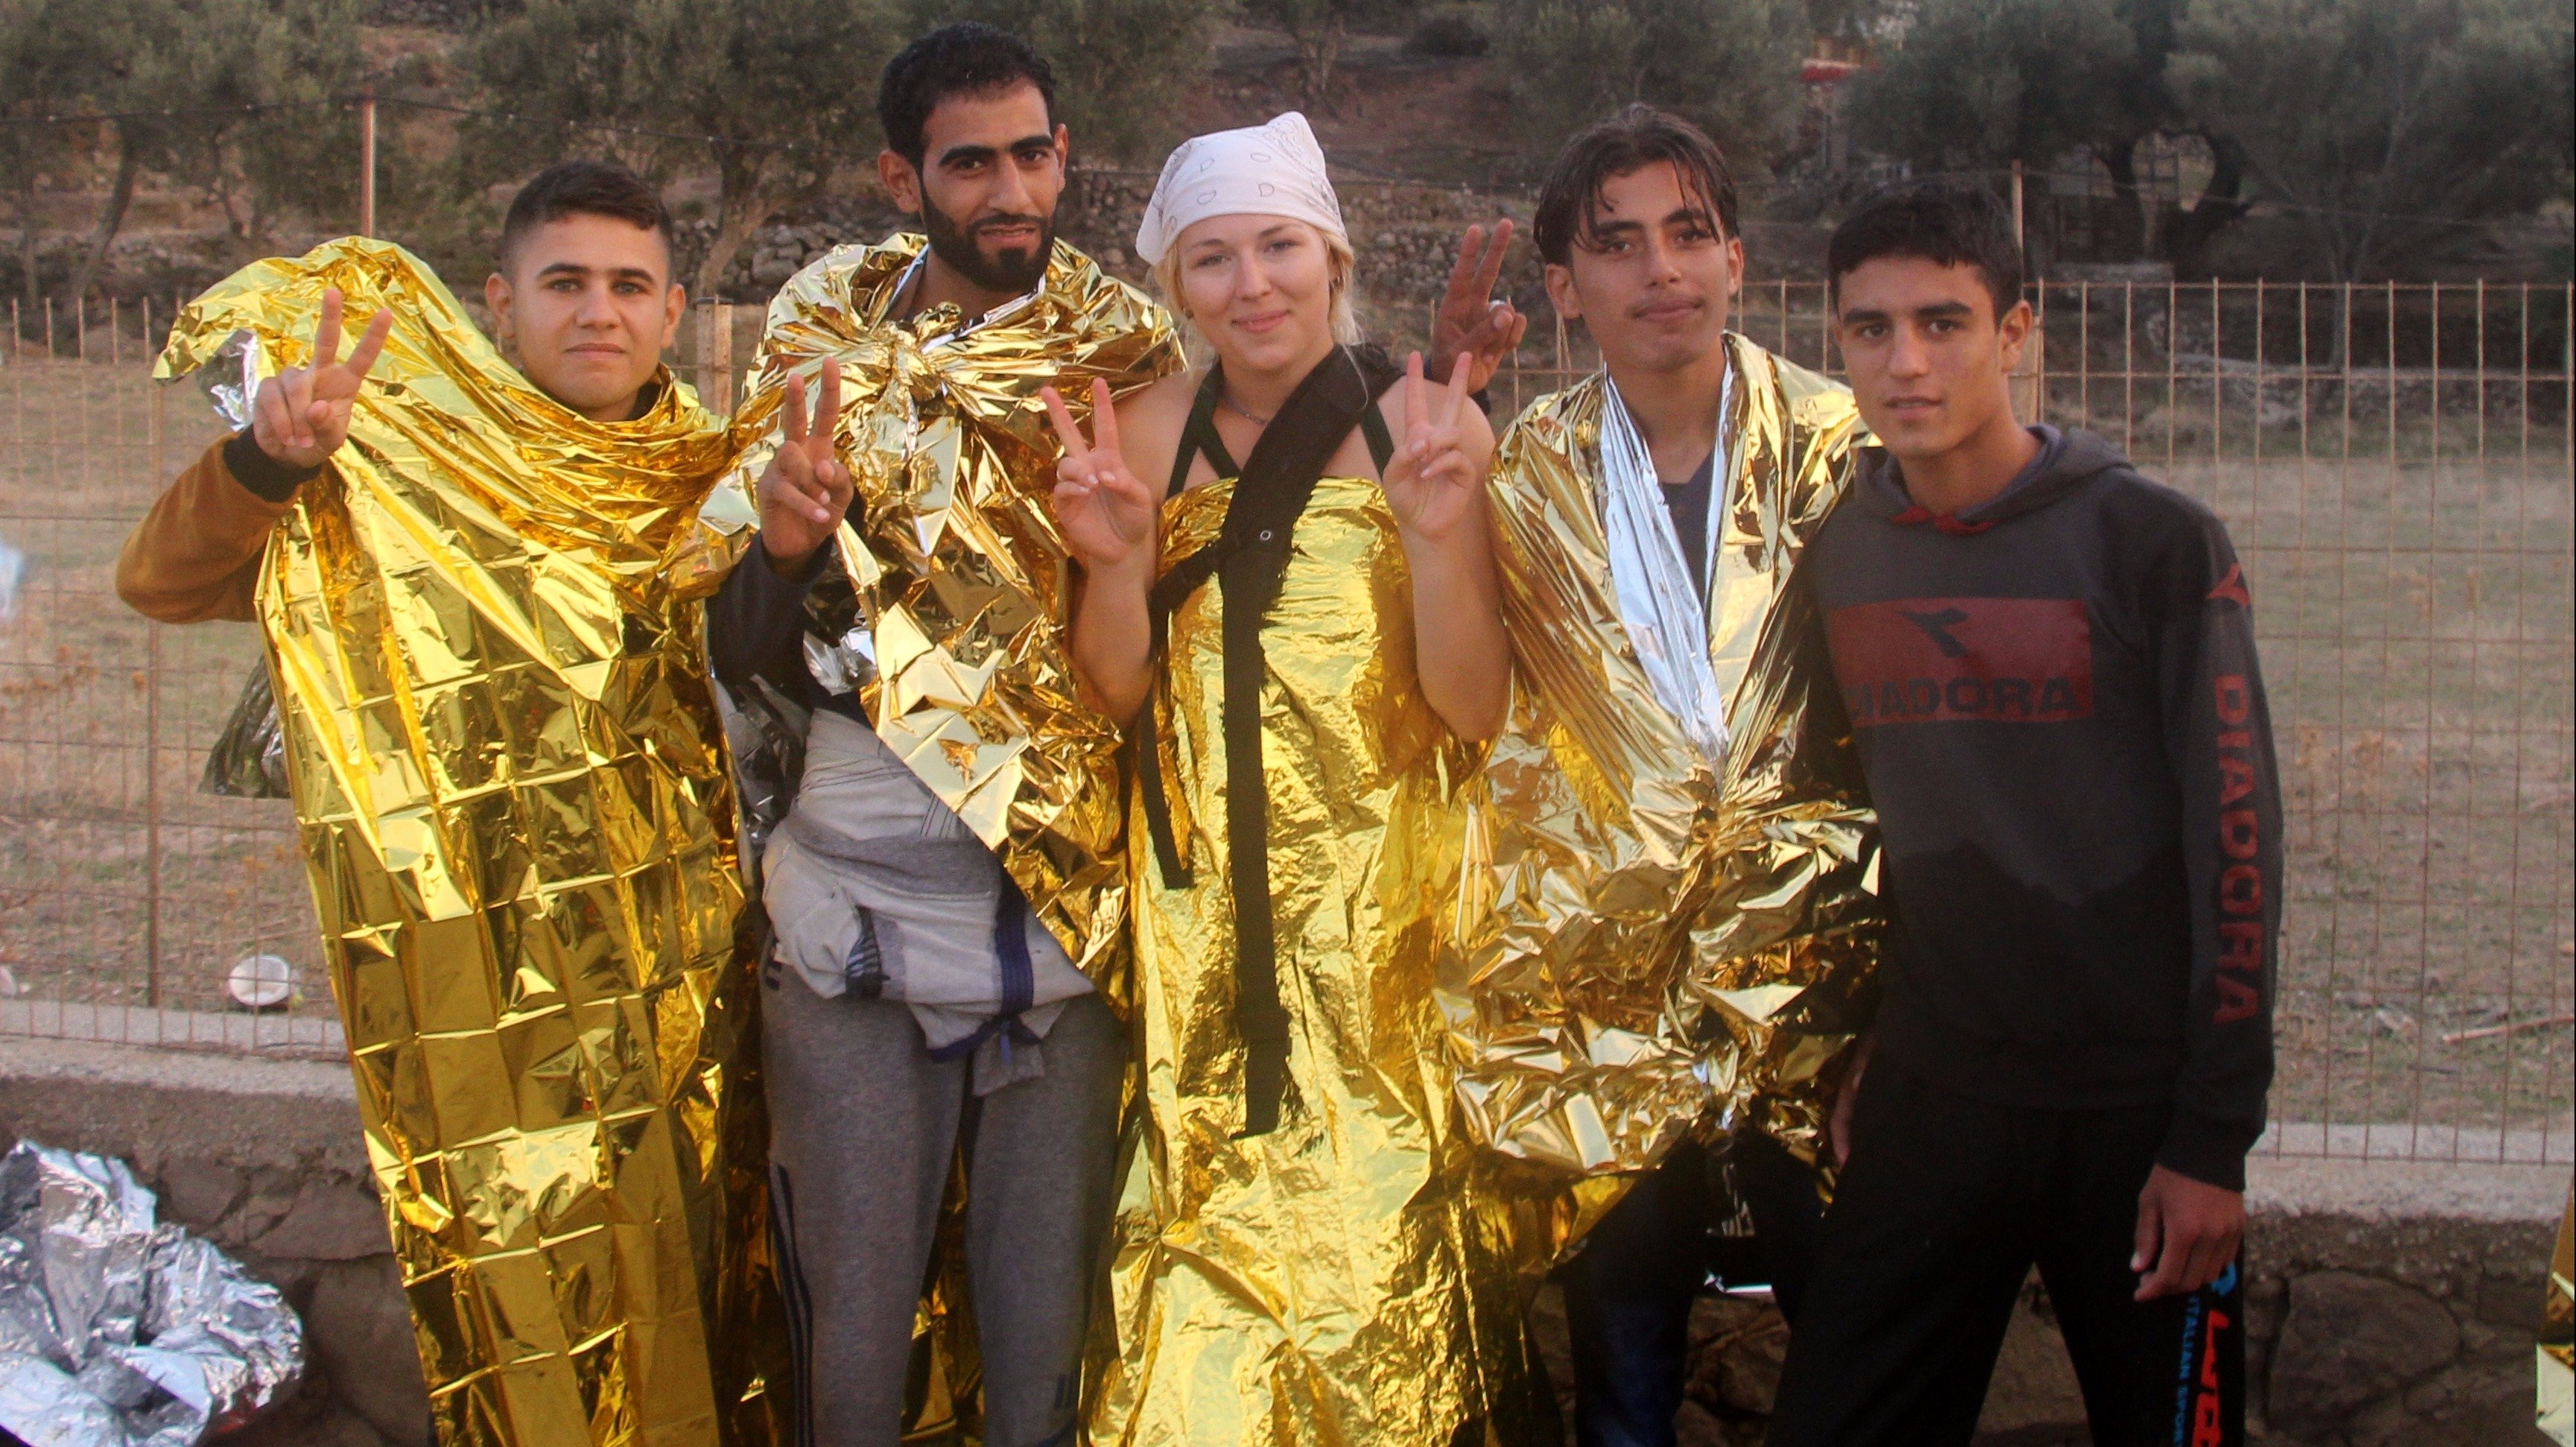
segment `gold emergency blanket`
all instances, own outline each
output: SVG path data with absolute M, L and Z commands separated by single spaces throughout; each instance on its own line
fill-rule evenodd
M 1445 958 L 1441 982 L 1466 1122 L 1478 1138 L 1558 1179 L 1636 1172 L 1655 1163 L 1687 1131 L 1756 1126 L 1812 1160 L 1824 1109 L 1817 1076 L 1849 1040 L 1873 979 L 1880 916 L 1875 895 L 1876 837 L 1808 594 L 1794 576 L 1803 549 L 1841 494 L 1862 428 L 1847 390 L 1732 334 L 1734 464 L 1710 586 L 1709 644 L 1730 733 L 1726 759 L 1714 775 L 1676 718 L 1658 702 L 1620 618 L 1599 508 L 1603 374 L 1533 404 L 1501 440 L 1491 493 L 1515 677 L 1511 720 L 1492 748 L 1469 830 L 1457 950 Z M 1546 1228 L 1560 1243 L 1617 1194 L 1611 1180 L 1594 1181 Z
M 732 835 L 733 804 L 701 647 L 700 608 L 668 580 L 699 549 L 697 508 L 731 459 L 725 431 L 669 376 L 644 418 L 596 424 L 540 394 L 494 350 L 427 267 L 394 245 L 348 239 L 246 268 L 197 299 L 178 318 L 156 375 L 193 371 L 243 330 L 268 371 L 307 363 L 324 286 L 346 294 L 350 334 L 383 307 L 398 320 L 353 410 L 349 440 L 271 538 L 259 598 L 322 941 L 353 1059 L 360 1113 L 402 1273 L 442 1442 L 521 1446 L 766 1443 L 774 1434 L 757 1361 L 777 1338 L 760 1219 L 766 1130 L 750 1059 L 755 983 L 734 937 L 742 903 Z
M 1262 721 L 1279 997 L 1289 1019 L 1288 1091 L 1276 1131 L 1244 1137 L 1244 1049 L 1234 1021 L 1236 943 L 1228 874 L 1221 588 L 1211 580 L 1174 611 L 1154 708 L 1172 830 L 1194 884 L 1173 888 L 1151 848 L 1130 851 L 1144 1095 L 1124 1164 L 1112 1270 L 1113 1341 L 1095 1364 L 1092 1441 L 1153 1447 L 1362 1443 L 1377 1447 L 1447 1447 L 1460 1425 L 1488 1418 L 1506 1439 L 1528 1420 L 1526 1362 L 1507 1226 L 1471 1141 L 1457 1131 L 1432 980 L 1437 928 L 1455 891 L 1456 787 L 1470 759 L 1424 702 L 1414 675 L 1409 576 L 1394 521 L 1374 480 L 1326 477 L 1315 487 L 1266 626 Z M 1161 554 L 1166 568 L 1217 538 L 1234 488 L 1221 480 L 1166 503 Z M 1141 796 L 1132 809 L 1131 838 L 1148 833 Z
M 1002 857 L 1037 915 L 1124 1014 L 1125 906 L 1117 728 L 1078 701 L 1062 623 L 1068 615 L 1066 556 L 1050 504 L 1060 447 L 1037 391 L 1050 383 L 1086 418 L 1091 380 L 1102 377 L 1121 396 L 1183 366 L 1181 349 L 1163 309 L 1065 243 L 1056 245 L 1043 285 L 1028 299 L 977 321 L 941 305 L 896 324 L 887 321 L 923 239 L 905 234 L 880 245 L 843 247 L 799 272 L 772 301 L 754 383 L 735 421 L 739 435 L 755 436 L 727 490 L 744 507 L 778 443 L 780 403 L 790 379 L 811 389 L 825 358 L 836 359 L 844 381 L 838 440 L 858 494 L 839 544 L 857 605 L 830 651 L 887 744 Z
M 2549 1270 L 2543 1318 L 2536 1345 L 2538 1427 L 2563 1447 L 2576 1447 L 2576 1196 L 2564 1212 Z

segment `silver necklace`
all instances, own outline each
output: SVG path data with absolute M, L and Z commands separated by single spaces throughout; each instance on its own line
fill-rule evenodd
M 1233 399 L 1229 390 L 1220 389 L 1219 403 L 1229 410 L 1259 426 L 1266 427 L 1274 420 L 1274 416 L 1266 416 L 1255 413 L 1244 407 Z

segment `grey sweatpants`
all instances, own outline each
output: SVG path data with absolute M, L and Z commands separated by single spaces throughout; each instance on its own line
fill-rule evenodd
M 796 1367 L 800 1445 L 862 1447 L 898 1443 L 914 1316 L 960 1131 L 970 1140 L 966 1265 L 984 1372 L 985 1442 L 992 1447 L 1046 1447 L 1075 1441 L 1080 1365 L 1093 1287 L 1111 1215 L 1120 1078 L 1128 1057 L 1125 1028 L 1096 994 L 1071 999 L 1043 1042 L 1044 1075 L 971 1098 L 967 1060 L 933 1062 L 911 1012 L 899 1002 L 815 995 L 793 968 L 765 969 L 763 1044 L 771 1130 L 772 1213 Z

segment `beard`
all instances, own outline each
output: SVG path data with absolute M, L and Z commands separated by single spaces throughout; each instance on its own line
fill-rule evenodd
M 961 228 L 925 196 L 922 200 L 922 223 L 929 247 L 944 263 L 973 284 L 989 291 L 1015 295 L 1033 290 L 1042 282 L 1051 256 L 1054 237 L 1051 217 L 995 214 Z M 1036 244 L 1031 248 L 1010 247 L 988 257 L 978 235 L 988 227 L 1035 224 L 1039 233 Z

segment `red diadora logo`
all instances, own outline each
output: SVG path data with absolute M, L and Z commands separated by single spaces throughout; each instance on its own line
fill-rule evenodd
M 2229 569 L 2208 595 L 2208 601 L 2231 601 L 2242 607 L 2251 608 L 2250 594 L 2243 579 L 2241 564 L 2231 563 Z
M 2214 681 L 2219 792 L 2220 849 L 2226 860 L 2216 886 L 2220 913 L 2216 1022 L 2222 1024 L 2252 1017 L 2260 1009 L 2262 975 L 2266 961 L 2260 817 L 2253 803 L 2257 782 L 2250 721 L 2251 693 L 2244 674 L 2221 674 Z
M 1829 625 L 1834 668 L 1855 726 L 1948 721 L 2059 722 L 2089 717 L 2093 708 L 2089 624 L 2084 602 L 2076 599 L 1949 598 L 1858 605 L 1832 610 Z

